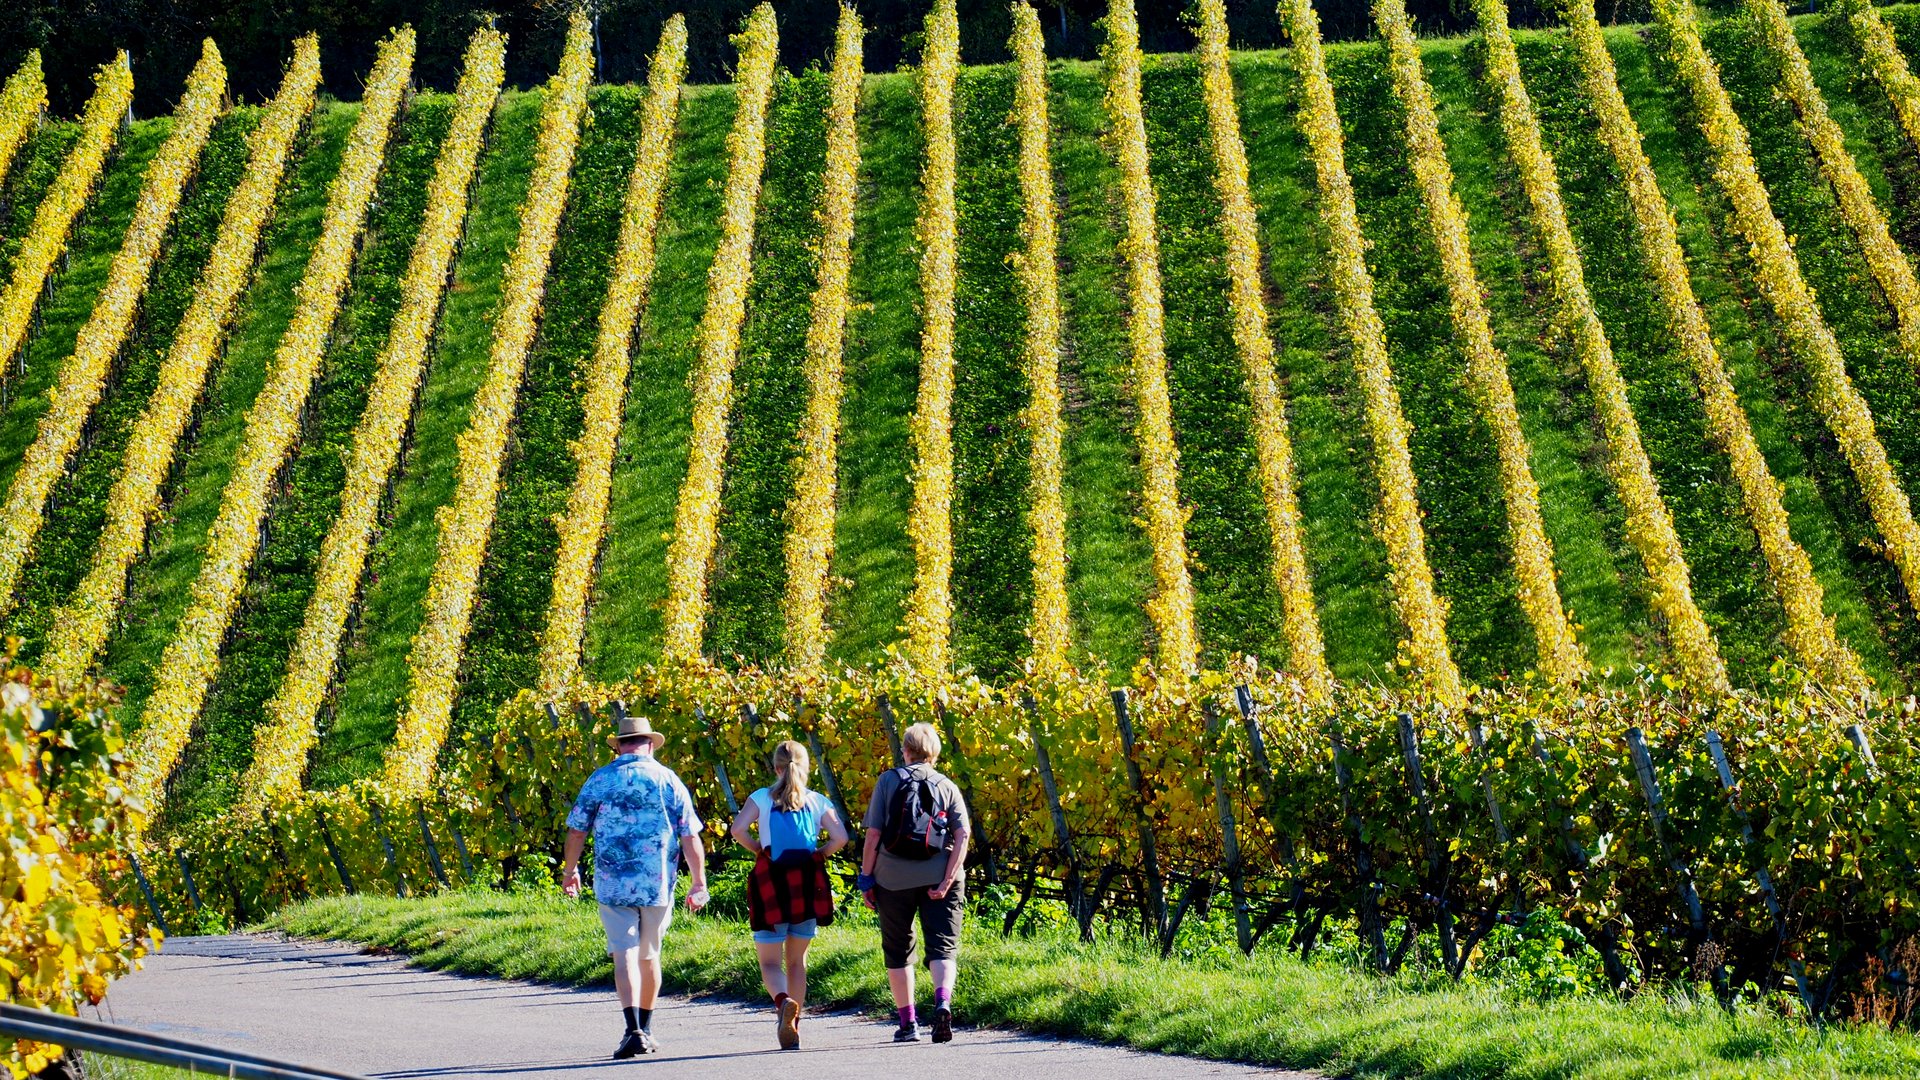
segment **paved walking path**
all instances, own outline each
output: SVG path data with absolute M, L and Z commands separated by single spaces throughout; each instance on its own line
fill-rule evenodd
M 1310 1074 L 1277 1072 L 997 1030 L 961 1030 L 952 1045 L 891 1044 L 891 1026 L 851 1012 L 813 1013 L 802 1022 L 803 1050 L 776 1051 L 771 1011 L 726 1000 L 662 996 L 652 1025 L 664 1052 L 623 1063 L 608 1060 L 620 1034 L 619 1014 L 610 989 L 582 989 L 427 972 L 393 957 L 364 954 L 353 944 L 298 942 L 275 936 L 172 938 L 140 973 L 115 983 L 100 1017 L 216 1046 L 392 1080 L 554 1076 L 582 1080 L 662 1067 L 678 1078 L 816 1077 L 822 1080 L 899 1080 L 902 1076 L 1007 1080 L 1182 1080 L 1201 1077 L 1271 1077 L 1310 1080 Z

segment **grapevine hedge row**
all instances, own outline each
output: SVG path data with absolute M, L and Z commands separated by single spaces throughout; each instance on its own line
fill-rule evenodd
M 109 624 L 124 595 L 129 570 L 144 548 L 147 526 L 158 505 L 161 489 L 241 294 L 250 279 L 262 231 L 269 220 L 291 145 L 312 105 L 319 78 L 318 39 L 303 37 L 282 87 L 257 130 L 246 175 L 230 199 L 213 249 L 190 306 L 175 333 L 151 398 L 131 434 L 106 505 L 107 514 L 86 575 L 54 616 L 40 665 L 50 678 L 70 682 L 83 674 L 108 637 Z
M 1354 353 L 1355 374 L 1363 399 L 1372 464 L 1379 495 L 1378 527 L 1387 549 L 1395 610 L 1406 632 L 1403 654 L 1420 676 L 1432 680 L 1445 698 L 1460 692 L 1460 677 L 1447 638 L 1448 607 L 1436 593 L 1420 499 L 1409 447 L 1408 425 L 1389 356 L 1385 328 L 1376 307 L 1374 281 L 1364 257 L 1366 247 L 1346 158 L 1346 140 L 1322 46 L 1317 17 L 1306 0 L 1288 0 L 1280 9 L 1294 43 L 1300 83 L 1299 126 L 1305 134 L 1315 170 L 1339 316 Z
M 848 6 L 842 10 L 836 34 L 822 191 L 820 253 L 806 336 L 805 369 L 808 399 L 798 436 L 799 450 L 784 547 L 786 567 L 783 607 L 787 662 L 796 670 L 809 673 L 822 669 L 827 647 L 827 608 L 837 500 L 840 431 L 851 251 L 860 156 L 856 115 L 863 82 L 864 26 Z
M 763 4 L 751 15 L 741 41 L 743 62 L 736 78 L 738 109 L 728 144 L 729 163 L 720 242 L 708 277 L 709 291 L 700 331 L 700 355 L 694 375 L 694 408 L 686 477 L 680 490 L 668 557 L 669 587 L 664 654 L 688 659 L 701 653 L 706 624 L 712 556 L 716 546 L 734 372 L 750 282 L 753 237 L 765 161 L 764 131 L 777 56 L 777 29 L 771 7 Z
M 828 72 L 814 71 L 778 81 L 767 110 L 767 157 L 754 233 L 753 273 L 734 381 L 706 635 L 708 653 L 759 663 L 774 662 L 787 650 L 782 600 L 785 596 L 787 517 L 796 482 L 800 432 L 809 400 L 806 330 L 817 285 L 817 253 L 822 240 L 819 206 L 824 183 L 826 116 L 831 90 Z
M 953 541 L 952 532 L 954 467 L 953 433 L 955 285 L 957 251 L 956 218 L 957 151 L 954 132 L 955 92 L 959 63 L 959 33 L 954 0 L 937 0 L 927 19 L 927 40 L 918 79 L 924 159 L 921 175 L 921 204 L 915 232 L 921 247 L 919 279 L 922 311 L 918 387 L 911 431 L 913 496 L 906 529 L 914 551 L 914 575 L 903 621 L 906 642 L 916 662 L 929 673 L 951 669 Z
M 598 321 L 598 335 L 583 397 L 582 435 L 574 445 L 576 470 L 565 516 L 557 522 L 559 544 L 540 654 L 541 685 L 556 697 L 577 678 L 590 579 L 605 532 L 608 501 L 627 381 L 632 369 L 631 352 L 635 325 L 646 302 L 656 260 L 656 232 L 663 203 L 686 62 L 685 20 L 676 16 L 667 22 L 652 64 L 639 144 L 623 202 L 615 264 Z
M 1199 650 L 1186 530 L 1189 509 L 1182 505 L 1179 487 L 1179 454 L 1175 441 L 1168 380 L 1156 199 L 1151 179 L 1148 142 L 1142 106 L 1142 58 L 1132 0 L 1117 0 L 1109 14 L 1108 38 L 1103 47 L 1111 151 L 1119 166 L 1126 229 L 1121 248 L 1127 267 L 1132 380 L 1136 411 L 1135 433 L 1141 472 L 1140 510 L 1152 551 L 1154 587 L 1146 605 L 1155 635 L 1155 656 L 1163 667 L 1177 675 L 1198 662 Z
M 10 278 L 0 296 L 0 365 L 11 361 L 28 334 L 32 317 L 56 262 L 64 250 L 75 220 L 88 202 L 119 132 L 133 93 L 133 81 L 125 51 L 112 63 L 103 67 L 95 76 L 96 89 L 82 119 L 79 140 L 61 165 L 59 174 L 36 208 L 31 228 L 13 255 Z
M 111 366 L 132 332 L 168 228 L 199 165 L 199 159 L 214 126 L 227 81 L 224 64 L 209 39 L 181 98 L 167 142 L 145 172 L 137 208 L 87 323 L 79 333 L 72 355 L 64 361 L 48 409 L 39 422 L 39 433 L 11 478 L 5 505 L 6 528 L 0 531 L 0 597 L 11 597 L 45 517 L 48 496 L 69 465 L 95 409 L 107 390 Z
M 9 75 L 4 87 L 0 89 L 0 185 L 6 181 L 15 157 L 44 110 L 47 101 L 44 77 L 39 49 L 29 51 L 17 69 Z
M 408 697 L 384 763 L 385 780 L 403 793 L 425 791 L 446 738 L 456 695 L 456 679 L 471 621 L 478 579 L 497 509 L 503 455 L 540 313 L 540 305 L 566 195 L 592 71 L 590 22 L 577 10 L 570 22 L 560 70 L 550 82 L 542 114 L 538 157 L 521 211 L 520 234 L 507 266 L 501 304 L 492 319 L 492 344 L 486 379 L 474 397 L 467 428 L 458 441 L 457 486 L 453 500 L 438 510 L 437 554 L 425 601 L 423 618 L 408 655 Z

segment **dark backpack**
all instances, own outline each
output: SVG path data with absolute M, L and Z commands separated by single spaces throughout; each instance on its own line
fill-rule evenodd
M 927 860 L 944 854 L 951 838 L 949 810 L 940 805 L 934 780 L 936 775 L 931 770 L 917 771 L 909 766 L 897 770 L 899 783 L 891 799 L 882 833 L 882 848 L 897 857 L 910 860 Z

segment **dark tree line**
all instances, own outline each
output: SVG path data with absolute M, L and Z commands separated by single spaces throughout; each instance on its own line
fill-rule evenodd
M 261 100 L 277 85 L 292 38 L 311 30 L 320 32 L 327 90 L 340 99 L 355 99 L 379 39 L 393 26 L 410 22 L 419 33 L 416 81 L 431 88 L 452 88 L 466 37 L 488 18 L 510 35 L 508 80 L 518 86 L 533 86 L 552 73 L 571 0 L 12 0 L 7 18 L 0 20 L 0 76 L 10 72 L 29 48 L 42 48 L 55 113 L 76 115 L 90 90 L 91 71 L 120 47 L 131 51 L 137 82 L 136 112 L 148 116 L 170 109 L 206 36 L 212 36 L 224 55 L 234 92 L 244 100 Z M 735 56 L 728 37 L 757 0 L 584 0 L 598 16 L 601 81 L 639 82 L 663 21 L 678 10 L 689 20 L 691 79 L 709 82 L 726 80 Z M 932 0 L 857 0 L 869 30 L 866 57 L 870 71 L 892 70 L 916 57 L 921 23 Z M 780 16 L 783 62 L 797 70 L 829 56 L 839 0 L 773 0 Z M 1054 57 L 1091 58 L 1097 55 L 1106 0 L 1036 0 Z M 1011 22 L 1006 0 L 960 0 L 963 56 L 969 63 L 1004 61 Z M 1148 51 L 1185 51 L 1193 41 L 1183 21 L 1190 0 L 1138 0 L 1143 42 Z M 1236 44 L 1257 49 L 1284 43 L 1274 0 L 1226 0 Z M 1471 26 L 1467 0 L 1410 0 L 1409 6 L 1425 33 L 1455 32 Z M 1333 39 L 1361 37 L 1369 32 L 1367 0 L 1319 0 L 1326 34 Z M 1647 0 L 1598 0 L 1603 18 L 1626 20 L 1644 16 Z M 1539 22 L 1539 0 L 1515 0 L 1516 23 Z

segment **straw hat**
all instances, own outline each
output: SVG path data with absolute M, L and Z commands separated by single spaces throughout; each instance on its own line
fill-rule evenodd
M 621 741 L 642 737 L 649 738 L 655 753 L 667 742 L 664 734 L 654 731 L 649 719 L 645 716 L 630 715 L 619 718 L 616 734 L 609 736 L 608 744 L 617 750 Z

